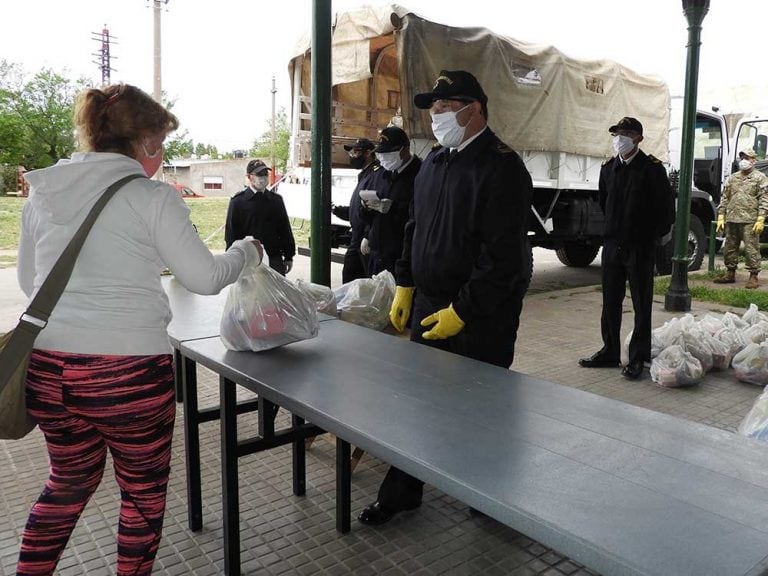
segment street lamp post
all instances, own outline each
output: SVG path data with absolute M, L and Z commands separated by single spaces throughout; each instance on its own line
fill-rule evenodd
M 688 38 L 681 153 L 681 162 L 678 185 L 677 209 L 675 225 L 675 247 L 672 262 L 672 273 L 670 285 L 665 298 L 665 311 L 690 311 L 691 298 L 688 286 L 688 243 L 690 202 L 692 181 L 693 147 L 695 125 L 701 24 L 709 9 L 709 0 L 682 0 L 683 11 L 688 23 Z

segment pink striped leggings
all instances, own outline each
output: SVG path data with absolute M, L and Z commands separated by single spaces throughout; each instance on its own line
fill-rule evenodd
M 17 567 L 17 576 L 52 575 L 82 511 L 102 480 L 108 449 L 112 455 L 116 480 L 122 492 L 117 541 L 117 576 L 149 576 L 160 542 L 169 473 L 175 410 L 172 355 L 140 356 L 98 356 L 35 350 L 32 356 L 27 377 L 27 410 L 37 420 L 46 440 L 50 463 L 50 475 L 41 494 L 32 508 L 24 531 Z

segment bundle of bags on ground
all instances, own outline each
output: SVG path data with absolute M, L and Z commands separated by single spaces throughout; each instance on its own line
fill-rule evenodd
M 227 349 L 239 351 L 262 351 L 298 341 L 313 338 L 317 335 L 319 328 L 316 297 L 321 299 L 320 305 L 324 305 L 327 298 L 315 285 L 305 286 L 301 289 L 271 268 L 266 260 L 260 264 L 247 264 L 229 291 L 220 325 L 220 338 Z
M 662 326 L 652 331 L 651 368 L 651 378 L 659 385 L 669 387 L 680 387 L 698 384 L 709 370 L 723 370 L 732 366 L 738 380 L 752 384 L 761 385 L 768 384 L 768 316 L 760 312 L 755 304 L 751 304 L 742 317 L 729 311 L 723 314 L 709 313 L 697 321 L 691 314 L 671 319 Z M 622 355 L 626 358 L 631 332 L 624 344 Z

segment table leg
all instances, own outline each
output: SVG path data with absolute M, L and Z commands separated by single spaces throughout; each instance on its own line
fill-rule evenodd
M 337 437 L 336 440 L 336 467 L 337 471 L 336 486 L 336 530 L 342 533 L 346 533 L 350 531 L 351 502 L 351 467 L 350 458 L 351 448 L 349 443 Z
M 293 475 L 293 491 L 294 495 L 301 496 L 305 494 L 306 490 L 306 454 L 305 439 L 300 438 L 292 443 Z M 292 427 L 295 432 L 305 423 L 304 418 L 292 414 Z
M 183 367 L 182 368 L 183 358 L 179 349 L 174 349 L 174 381 L 176 402 L 180 403 L 183 402 L 183 377 L 182 375 Z
M 224 573 L 229 576 L 239 576 L 241 572 L 240 561 L 239 495 L 236 398 L 236 385 L 222 376 L 220 376 L 220 414 L 221 432 L 222 498 L 224 545 Z
M 179 359 L 177 365 L 177 372 L 182 383 L 182 396 L 184 413 L 185 461 L 186 467 L 187 489 L 188 524 L 191 531 L 196 532 L 202 530 L 202 505 L 201 484 L 199 423 L 196 362 L 184 357 L 177 351 Z

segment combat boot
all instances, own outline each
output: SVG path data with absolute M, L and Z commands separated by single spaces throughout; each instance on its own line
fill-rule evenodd
M 714 278 L 712 282 L 719 284 L 726 284 L 735 283 L 735 270 L 729 268 L 726 272 Z
M 755 289 L 759 287 L 758 277 L 758 273 L 754 272 L 751 272 L 748 280 L 745 286 L 746 289 Z

